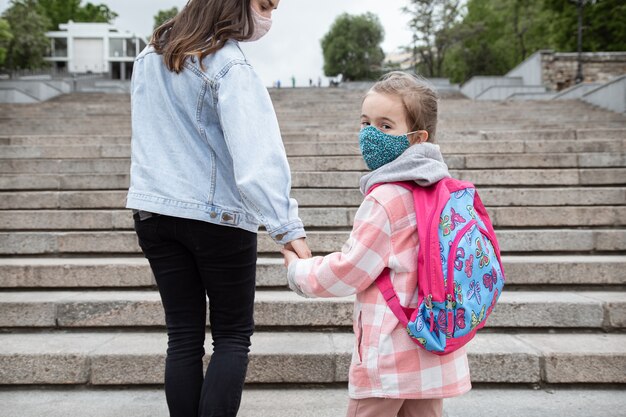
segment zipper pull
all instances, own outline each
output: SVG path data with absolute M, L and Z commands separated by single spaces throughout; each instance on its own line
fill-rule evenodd
M 432 299 L 433 298 L 432 294 L 429 294 L 426 298 L 425 305 L 427 309 L 432 311 L 433 306 Z
M 452 299 L 452 295 L 450 294 L 447 295 L 446 309 L 449 310 L 453 310 L 454 306 L 454 303 Z

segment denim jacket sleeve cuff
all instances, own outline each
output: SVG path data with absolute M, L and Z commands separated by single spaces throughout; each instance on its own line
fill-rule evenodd
M 290 242 L 294 240 L 306 237 L 306 233 L 303 226 L 302 222 L 298 220 L 290 223 L 282 227 L 272 231 L 270 234 L 271 238 L 278 244 L 285 245 Z

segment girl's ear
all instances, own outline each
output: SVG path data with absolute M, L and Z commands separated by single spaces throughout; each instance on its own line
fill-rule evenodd
M 420 144 L 428 141 L 429 135 L 427 131 L 423 130 L 420 130 L 410 134 L 409 140 L 411 144 L 412 145 L 416 144 Z

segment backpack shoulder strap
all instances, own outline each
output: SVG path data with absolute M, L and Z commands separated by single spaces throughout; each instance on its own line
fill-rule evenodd
M 381 275 L 376 279 L 375 283 L 382 294 L 387 304 L 397 318 L 405 328 L 408 324 L 411 316 L 415 309 L 406 308 L 401 305 L 392 283 L 389 268 L 385 268 Z M 412 192 L 413 196 L 415 195 L 415 189 L 420 187 L 415 183 L 401 182 L 393 182 L 392 184 L 400 186 Z M 377 188 L 383 185 L 385 183 L 379 183 L 369 189 L 366 195 L 368 195 Z
M 385 268 L 381 275 L 376 279 L 375 283 L 382 294 L 387 304 L 394 314 L 403 325 L 405 327 L 407 326 L 414 309 L 405 308 L 400 303 L 397 294 L 392 285 L 389 268 Z

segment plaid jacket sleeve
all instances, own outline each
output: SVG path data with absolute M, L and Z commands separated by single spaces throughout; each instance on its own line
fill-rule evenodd
M 289 267 L 288 278 L 290 288 L 301 295 L 311 297 L 340 297 L 347 296 L 361 292 L 370 286 L 387 266 L 391 251 L 391 223 L 384 207 L 371 195 L 366 197 L 357 212 L 355 217 L 353 229 L 349 239 L 340 252 L 335 252 L 323 257 L 320 256 L 292 262 Z

